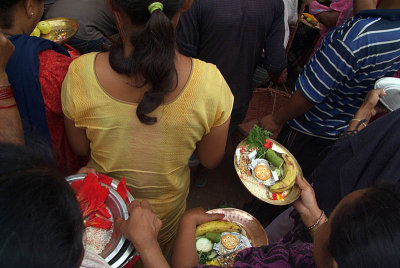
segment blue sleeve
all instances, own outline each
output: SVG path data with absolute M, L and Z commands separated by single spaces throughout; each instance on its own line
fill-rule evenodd
M 356 60 L 353 52 L 346 43 L 339 39 L 335 38 L 335 34 L 328 37 L 326 37 L 320 47 L 313 56 L 306 64 L 296 83 L 295 90 L 300 90 L 306 98 L 314 104 L 321 103 L 331 90 L 338 90 L 345 83 L 353 78 L 356 71 L 354 68 Z

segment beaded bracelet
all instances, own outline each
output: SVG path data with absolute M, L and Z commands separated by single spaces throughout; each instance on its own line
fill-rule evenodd
M 306 227 L 306 229 L 310 231 L 311 230 L 315 228 L 321 221 L 325 214 L 324 210 L 323 209 L 320 216 L 317 220 L 312 226 Z
M 1 86 L 0 89 L 0 100 L 3 100 L 8 99 L 14 97 L 14 94 L 13 89 L 11 85 L 6 85 L 8 86 Z

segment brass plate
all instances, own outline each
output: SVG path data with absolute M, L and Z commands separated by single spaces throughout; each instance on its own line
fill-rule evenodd
M 214 209 L 207 212 L 212 213 L 225 214 L 224 220 L 235 223 L 242 227 L 242 234 L 248 238 L 250 242 L 253 247 L 258 247 L 268 245 L 268 239 L 266 233 L 264 229 L 258 220 L 251 215 L 244 211 L 234 208 L 222 208 L 218 209 Z
M 272 200 L 267 197 L 269 192 L 270 192 L 267 186 L 264 185 L 257 181 L 258 180 L 251 175 L 249 177 L 247 174 L 243 174 L 239 171 L 238 164 L 236 158 L 236 154 L 234 154 L 234 163 L 235 169 L 241 181 L 244 185 L 247 190 L 253 195 L 262 201 L 274 205 L 286 205 L 290 204 L 299 198 L 301 191 L 297 184 L 295 184 L 290 193 L 285 197 L 283 201 L 281 200 Z M 273 139 L 269 139 L 274 143 L 272 148 L 275 152 L 280 153 L 285 153 L 291 156 L 294 160 L 297 167 L 297 175 L 303 176 L 301 169 L 297 161 L 289 151 L 283 146 Z M 239 148 L 243 146 L 247 146 L 247 138 L 240 142 L 237 148 Z
M 79 27 L 78 22 L 72 19 L 68 18 L 63 18 L 59 17 L 61 18 L 54 18 L 46 20 L 51 26 L 51 32 L 48 34 L 39 36 L 42 38 L 47 39 L 59 44 L 64 44 L 62 43 L 66 42 L 75 35 L 78 30 Z

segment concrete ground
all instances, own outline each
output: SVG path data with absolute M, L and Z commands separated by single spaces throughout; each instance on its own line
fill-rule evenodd
M 190 192 L 187 201 L 187 208 L 202 207 L 206 209 L 210 209 L 222 207 L 231 207 L 242 208 L 246 202 L 250 201 L 252 196 L 243 185 L 238 177 L 233 164 L 233 160 L 234 150 L 231 144 L 230 140 L 228 140 L 228 144 L 226 148 L 225 156 L 217 168 L 210 170 L 205 169 L 199 170 L 191 169 L 191 181 Z M 202 184 L 206 181 L 203 187 L 196 186 L 196 184 Z

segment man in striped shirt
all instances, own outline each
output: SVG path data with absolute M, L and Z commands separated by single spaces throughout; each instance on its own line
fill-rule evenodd
M 262 119 L 262 126 L 271 131 L 276 131 L 281 124 L 287 122 L 278 138 L 297 158 L 306 176 L 310 175 L 312 171 L 325 155 L 323 151 L 332 144 L 346 128 L 360 106 L 369 90 L 373 89 L 376 80 L 385 76 L 393 76 L 400 67 L 400 1 L 392 0 L 383 0 L 378 10 L 365 10 L 360 12 L 341 26 L 329 32 L 320 47 L 304 68 L 297 81 L 295 91 L 288 104 L 273 115 L 268 115 Z M 353 120 L 361 120 L 364 118 L 357 118 Z

